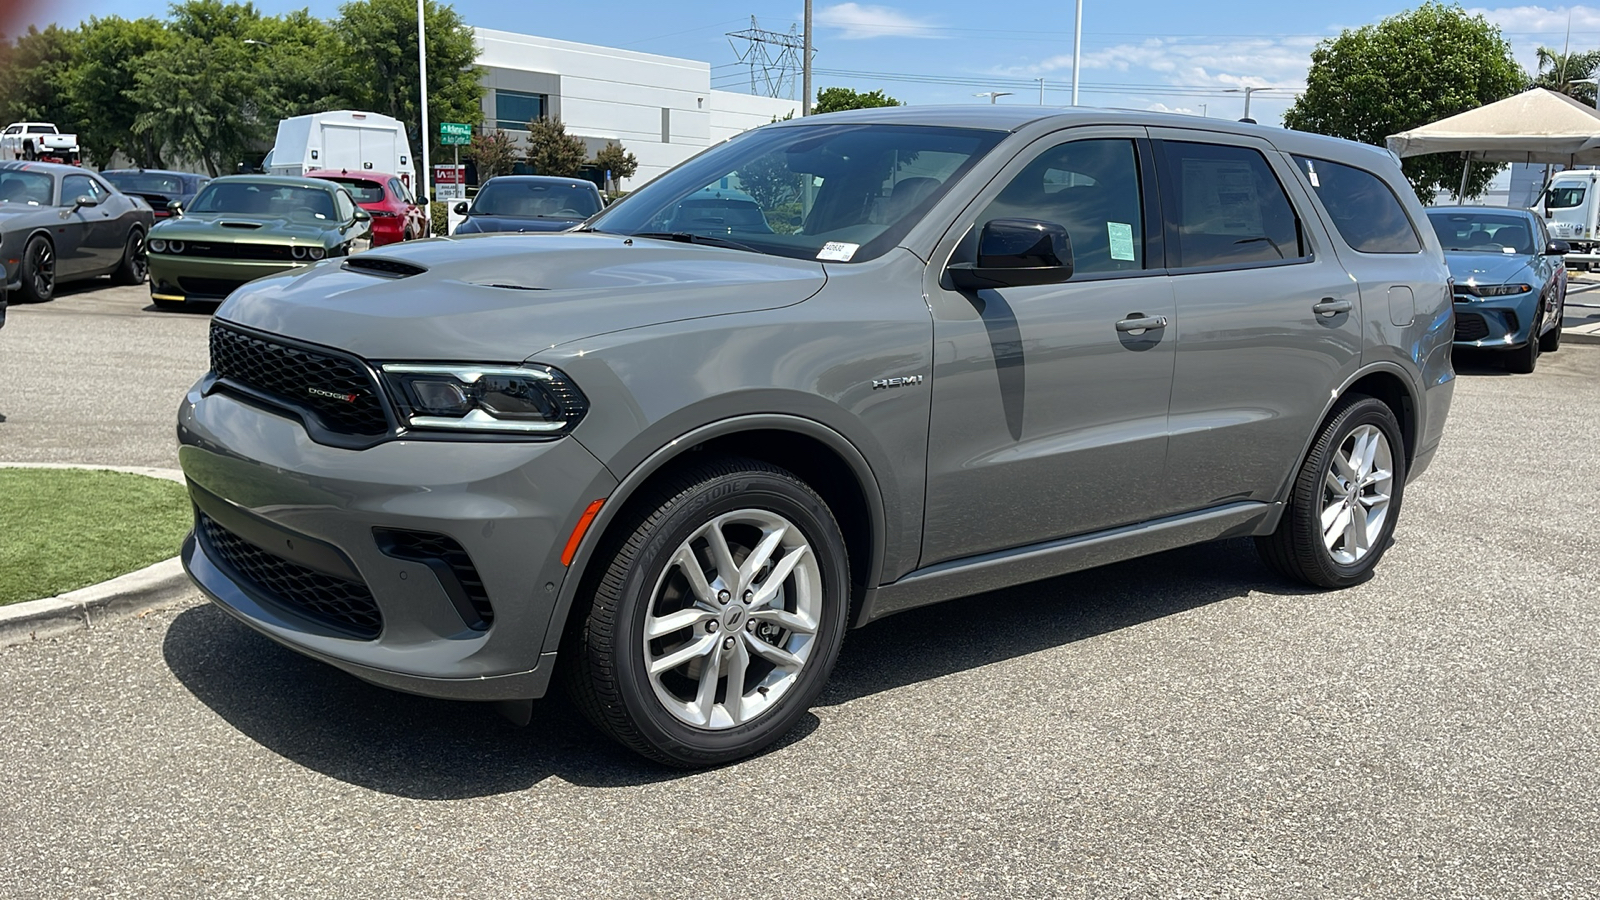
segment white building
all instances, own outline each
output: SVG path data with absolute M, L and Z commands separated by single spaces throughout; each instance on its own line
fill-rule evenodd
M 800 102 L 710 89 L 710 63 L 475 27 L 479 65 L 484 68 L 483 126 L 502 129 L 522 143 L 527 138 L 527 122 L 544 115 L 564 122 L 568 134 L 583 138 L 591 154 L 610 141 L 620 142 L 639 162 L 638 172 L 622 186 L 631 190 L 707 147 L 776 118 L 800 114 Z

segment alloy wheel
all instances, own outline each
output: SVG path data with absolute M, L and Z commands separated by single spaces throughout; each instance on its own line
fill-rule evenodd
M 678 720 L 701 729 L 721 730 L 740 726 L 765 714 L 795 685 L 816 644 L 822 601 L 822 571 L 804 534 L 786 518 L 768 510 L 743 509 L 716 516 L 679 545 L 659 577 L 646 612 L 643 633 L 645 669 L 657 700 Z
M 48 297 L 52 295 L 55 269 L 54 254 L 49 243 L 45 241 L 38 241 L 34 246 L 31 264 L 32 269 L 35 295 L 39 297 Z
M 144 282 L 148 274 L 148 263 L 147 248 L 145 238 L 141 232 L 135 231 L 130 236 L 127 252 L 131 261 L 132 273 L 138 283 Z
M 1355 565 L 1371 552 L 1383 530 L 1389 511 L 1393 481 L 1393 457 L 1389 441 L 1380 429 L 1372 425 L 1362 425 L 1351 432 L 1332 455 L 1331 464 L 1324 477 L 1323 504 L 1320 518 L 1324 545 L 1335 561 L 1342 565 Z

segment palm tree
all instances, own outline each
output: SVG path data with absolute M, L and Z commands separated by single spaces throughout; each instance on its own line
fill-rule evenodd
M 1574 79 L 1580 79 L 1596 77 L 1596 70 L 1600 68 L 1600 50 L 1562 53 L 1540 46 L 1536 52 L 1537 67 L 1534 85 L 1562 93 L 1587 104 L 1593 104 L 1595 100 L 1595 84 L 1574 83 Z

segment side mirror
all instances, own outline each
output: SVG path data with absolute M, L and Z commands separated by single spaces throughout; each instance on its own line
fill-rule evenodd
M 460 201 L 455 206 L 453 210 L 455 214 L 464 216 L 468 215 L 469 205 L 466 201 Z
M 88 195 L 81 195 L 75 198 L 74 203 L 74 208 L 85 207 L 95 207 L 99 205 L 100 201 L 92 196 Z
M 430 202 L 428 197 L 425 195 L 419 195 L 414 198 L 415 205 L 427 206 Z
M 359 223 L 371 221 L 372 217 L 370 212 L 363 208 L 357 207 L 353 214 L 354 221 Z
M 948 269 L 952 282 L 959 288 L 973 290 L 987 288 L 1051 284 L 1069 281 L 1073 272 L 1073 257 L 1070 239 L 1064 227 L 1058 224 L 1039 220 L 1015 218 L 992 220 L 985 225 L 980 235 L 976 263 L 953 264 Z
M 1546 255 L 1557 255 L 1564 256 L 1571 252 L 1571 248 L 1567 241 L 1556 239 L 1552 239 L 1546 250 Z
M 177 199 L 172 199 L 166 205 L 166 209 L 176 216 L 182 216 L 183 212 L 183 204 L 181 200 Z

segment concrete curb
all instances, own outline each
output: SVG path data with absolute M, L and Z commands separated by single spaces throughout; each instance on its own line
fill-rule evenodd
M 78 629 L 92 627 L 100 622 L 134 613 L 176 600 L 190 591 L 190 583 L 179 559 L 174 557 L 100 583 L 53 597 L 0 606 L 0 647 L 51 637 Z M 119 471 L 183 483 L 182 473 L 176 470 L 148 467 L 38 463 L 0 463 L 0 468 L 78 469 Z

